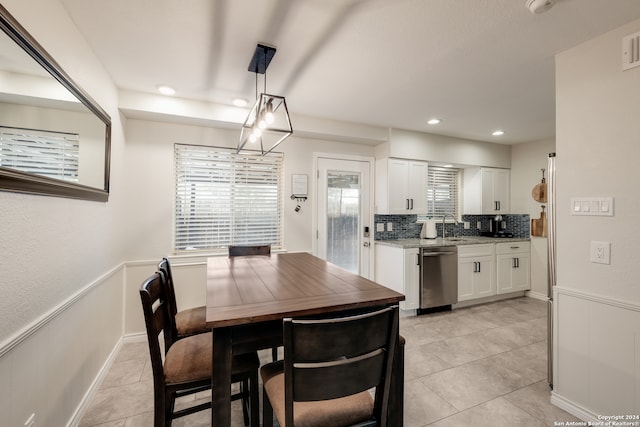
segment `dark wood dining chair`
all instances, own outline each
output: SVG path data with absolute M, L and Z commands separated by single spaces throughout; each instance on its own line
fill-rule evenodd
M 154 384 L 154 427 L 169 427 L 173 419 L 211 408 L 211 401 L 175 411 L 175 398 L 211 389 L 212 361 L 212 332 L 204 333 L 178 339 L 174 339 L 171 310 L 168 303 L 167 287 L 163 273 L 157 272 L 143 282 L 139 291 L 144 315 L 152 367 Z M 258 369 L 260 363 L 256 352 L 233 357 L 231 383 L 242 383 L 241 392 L 232 395 L 232 400 L 242 399 L 245 425 L 259 426 L 259 414 Z M 251 420 L 247 419 L 246 407 L 251 407 Z M 165 347 L 161 345 L 160 334 L 164 337 Z
M 239 245 L 228 246 L 229 257 L 241 256 L 256 255 L 271 255 L 271 246 L 269 245 L 243 246 Z
M 179 311 L 177 309 L 177 304 L 175 294 L 175 285 L 169 260 L 165 256 L 158 264 L 159 271 L 163 273 L 165 278 L 165 283 L 167 287 L 167 294 L 170 311 L 175 320 L 177 339 L 198 334 L 210 332 L 212 330 L 206 326 L 206 308 L 204 305 Z
M 274 412 L 280 425 L 289 427 L 302 426 L 308 427 L 345 426 L 387 426 L 393 360 L 398 338 L 398 307 L 394 306 L 370 313 L 340 318 L 320 320 L 305 320 L 283 319 L 284 360 L 264 365 L 260 371 L 263 383 L 263 426 L 272 427 Z M 367 391 L 375 387 L 375 398 Z
M 231 257 L 257 255 L 267 256 L 271 254 L 271 245 L 262 245 L 248 246 L 234 245 L 228 247 L 228 253 L 229 257 Z M 278 358 L 278 347 L 272 347 L 272 361 L 276 361 Z

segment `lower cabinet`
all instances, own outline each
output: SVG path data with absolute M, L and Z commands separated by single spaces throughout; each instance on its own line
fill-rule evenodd
M 501 294 L 530 290 L 530 243 L 526 241 L 464 245 L 458 245 L 458 302 L 489 297 Z M 387 287 L 404 294 L 406 299 L 400 303 L 401 310 L 414 310 L 419 308 L 420 300 L 420 281 L 419 248 L 406 248 L 381 244 L 375 244 L 375 281 Z
M 419 308 L 419 285 L 420 281 L 419 252 L 419 248 L 409 248 L 405 249 L 381 244 L 375 244 L 375 281 L 387 287 L 405 295 L 405 301 L 400 303 L 401 310 L 413 310 Z
M 496 294 L 496 281 L 494 277 L 494 261 L 495 257 L 493 244 L 483 244 L 479 245 L 458 246 L 458 302 L 462 301 L 491 296 Z
M 497 271 L 497 293 L 500 294 L 519 291 L 530 290 L 530 242 L 515 242 L 513 243 L 500 243 L 496 244 Z

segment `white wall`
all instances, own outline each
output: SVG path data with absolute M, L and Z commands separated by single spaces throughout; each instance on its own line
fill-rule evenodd
M 640 171 L 638 167 L 640 128 L 640 68 L 622 72 L 621 67 L 622 37 L 640 30 L 640 19 L 556 56 L 557 120 L 556 146 L 557 156 L 557 219 L 558 285 L 556 291 L 556 363 L 554 401 L 583 416 L 640 414 L 640 298 L 638 254 L 640 250 L 640 199 L 638 189 Z M 570 215 L 570 198 L 581 196 L 611 196 L 615 198 L 615 215 L 611 217 L 583 217 Z M 589 257 L 590 241 L 611 241 L 611 265 L 591 264 Z
M 111 81 L 99 62 L 82 39 L 58 0 L 3 0 L 2 4 L 85 90 L 109 113 L 113 121 L 112 150 L 112 192 L 108 203 L 104 203 L 0 192 L 0 252 L 2 256 L 0 267 L 0 402 L 1 425 L 22 426 L 32 413 L 36 413 L 36 425 L 66 425 L 73 417 L 80 402 L 122 336 L 122 261 L 124 241 L 122 224 L 123 182 L 122 176 L 124 140 L 117 105 L 117 93 Z
M 173 169 L 175 143 L 206 145 L 236 148 L 240 130 L 233 130 L 169 123 L 163 123 L 145 120 L 129 119 L 126 126 L 127 146 L 126 171 L 126 214 L 128 218 L 127 235 L 130 241 L 125 250 L 126 259 L 137 260 L 162 257 L 172 253 L 174 176 Z M 373 147 L 366 145 L 292 137 L 285 140 L 277 149 L 285 154 L 284 248 L 289 251 L 312 251 L 313 245 L 312 221 L 315 202 L 311 188 L 314 182 L 313 159 L 314 152 L 373 157 Z M 311 197 L 303 204 L 300 212 L 294 212 L 296 202 L 290 199 L 292 174 L 309 174 L 309 188 Z
M 511 208 L 513 213 L 524 214 L 529 214 L 532 219 L 540 217 L 541 205 L 533 199 L 531 192 L 535 185 L 540 184 L 542 177 L 541 169 L 545 168 L 545 177 L 548 177 L 547 166 L 548 153 L 555 151 L 555 138 L 513 145 L 511 149 Z M 531 236 L 531 287 L 530 296 L 538 298 L 547 298 L 547 238 Z

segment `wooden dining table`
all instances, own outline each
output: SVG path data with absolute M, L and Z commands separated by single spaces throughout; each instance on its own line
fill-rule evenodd
M 375 307 L 390 306 L 404 300 L 404 295 L 358 275 L 352 273 L 308 253 L 281 253 L 268 256 L 212 257 L 207 259 L 206 322 L 213 331 L 212 414 L 212 426 L 231 426 L 231 356 L 282 345 L 282 319 L 292 317 L 337 315 Z M 403 349 L 396 351 L 390 407 L 390 425 L 402 426 L 403 356 Z

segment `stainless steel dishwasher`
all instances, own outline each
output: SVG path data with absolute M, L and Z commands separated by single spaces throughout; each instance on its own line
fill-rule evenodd
M 440 309 L 450 309 L 452 304 L 457 303 L 458 293 L 458 273 L 457 250 L 457 246 L 440 246 L 436 247 L 426 247 L 421 249 L 420 254 L 420 311 L 434 311 Z

